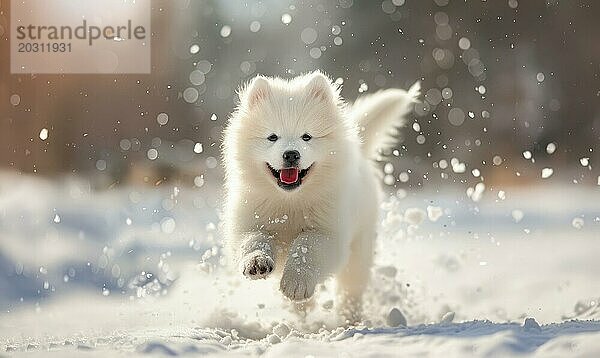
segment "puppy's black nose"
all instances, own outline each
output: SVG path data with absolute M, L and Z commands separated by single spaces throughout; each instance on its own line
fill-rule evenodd
M 283 157 L 285 164 L 296 165 L 300 158 L 300 153 L 296 150 L 288 150 L 283 153 Z

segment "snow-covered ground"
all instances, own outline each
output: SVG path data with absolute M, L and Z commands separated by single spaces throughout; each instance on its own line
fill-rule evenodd
M 219 245 L 219 192 L 209 185 L 192 189 L 163 184 L 155 188 L 119 187 L 101 192 L 92 191 L 86 182 L 72 179 L 52 181 L 11 174 L 0 175 L 0 356 L 69 356 L 194 355 L 337 356 L 505 356 L 509 355 L 570 356 L 600 356 L 600 217 L 600 188 L 562 185 L 516 189 L 504 188 L 505 194 L 487 190 L 480 201 L 474 202 L 461 190 L 402 192 L 382 204 L 382 223 L 371 287 L 366 294 L 366 320 L 361 327 L 340 328 L 332 296 L 333 282 L 327 282 L 303 315 L 280 297 L 275 279 L 250 282 L 224 268 Z M 408 326 L 391 327 L 389 323 L 400 324 L 405 317 Z

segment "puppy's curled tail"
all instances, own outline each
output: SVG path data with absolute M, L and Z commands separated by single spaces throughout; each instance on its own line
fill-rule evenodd
M 375 158 L 379 150 L 391 148 L 396 144 L 399 128 L 404 125 L 405 116 L 411 111 L 413 103 L 418 101 L 420 94 L 420 81 L 412 85 L 408 91 L 401 89 L 390 89 L 384 90 L 365 96 L 359 98 L 351 107 L 349 112 L 352 120 L 354 120 L 359 129 L 359 133 L 362 143 L 362 149 L 363 155 L 368 158 Z

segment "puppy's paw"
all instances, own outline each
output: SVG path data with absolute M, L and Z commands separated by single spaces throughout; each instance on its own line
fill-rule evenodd
M 310 298 L 314 294 L 316 283 L 316 279 L 313 273 L 301 267 L 300 268 L 294 265 L 289 265 L 285 267 L 280 284 L 280 289 L 286 297 L 293 301 L 304 301 Z
M 257 279 L 266 278 L 273 271 L 274 267 L 274 262 L 272 258 L 260 251 L 255 251 L 243 257 L 241 264 L 243 273 L 247 278 L 252 279 Z

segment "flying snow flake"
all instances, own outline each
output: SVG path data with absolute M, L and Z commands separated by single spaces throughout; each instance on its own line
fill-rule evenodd
M 408 182 L 409 178 L 409 174 L 406 172 L 401 172 L 398 177 L 399 181 L 403 183 L 404 183 Z
M 194 185 L 199 188 L 203 186 L 205 182 L 203 176 L 204 175 L 199 175 L 201 176 L 196 176 L 194 179 Z
M 190 88 L 186 88 L 183 93 L 183 98 L 186 102 L 191 103 L 192 103 L 196 102 L 199 97 L 199 93 L 198 90 L 192 87 L 188 87 Z
M 475 177 L 479 177 L 480 175 L 481 174 L 479 169 L 476 168 L 472 170 L 472 175 Z
M 451 88 L 447 87 L 443 89 L 442 90 L 441 92 L 442 98 L 447 100 L 453 97 L 453 92 Z
M 39 138 L 43 141 L 44 141 L 49 138 L 49 133 L 48 129 L 44 128 L 39 132 Z
M 205 73 L 198 69 L 192 71 L 189 75 L 189 79 L 190 83 L 196 86 L 202 85 L 205 81 Z
M 473 58 L 468 64 L 468 69 L 471 75 L 477 78 L 478 78 L 483 75 L 483 74 L 485 70 L 485 66 L 482 61 L 477 58 Z
M 206 158 L 206 166 L 210 169 L 212 169 L 216 167 L 218 163 L 217 159 L 215 157 L 209 156 L 210 157 Z
M 215 121 L 219 118 L 218 117 L 216 113 L 212 113 L 210 119 L 211 121 Z
M 560 108 L 561 107 L 560 102 L 558 99 L 551 99 L 549 103 L 549 106 L 550 110 L 554 111 L 558 111 Z
M 162 232 L 166 234 L 171 234 L 175 231 L 176 223 L 174 219 L 170 217 L 166 217 L 162 219 L 160 224 Z
M 105 160 L 101 159 L 99 160 L 97 160 L 95 165 L 96 167 L 99 171 L 103 171 L 106 170 L 107 166 L 107 162 Z
M 200 50 L 200 49 L 199 45 L 195 44 L 193 44 L 190 48 L 189 50 L 191 54 L 197 54 Z
M 385 164 L 383 169 L 385 174 L 392 174 L 394 170 L 394 167 L 392 163 L 389 162 Z
M 542 179 L 546 179 L 552 176 L 554 171 L 553 170 L 552 168 L 547 167 L 542 169 L 541 174 Z
M 407 208 L 404 214 L 404 220 L 411 225 L 413 225 L 417 226 L 421 224 L 427 216 L 426 212 L 419 208 Z
M 384 13 L 389 14 L 391 14 L 395 12 L 396 10 L 396 8 L 392 1 L 388 0 L 384 0 L 381 4 L 381 7 Z
M 466 170 L 466 165 L 465 163 L 461 163 L 457 158 L 452 158 L 450 164 L 451 162 L 452 169 L 454 173 L 464 173 Z
M 396 195 L 398 199 L 402 199 L 406 197 L 408 195 L 406 190 L 402 189 L 398 189 L 396 193 Z
M 226 38 L 230 36 L 232 31 L 231 27 L 229 25 L 225 25 L 221 28 L 220 33 L 221 37 Z
M 158 151 L 156 149 L 152 148 L 147 151 L 147 155 L 148 159 L 153 160 L 157 159 L 158 157 Z
M 127 219 L 126 217 L 126 225 L 130 226 L 131 224 L 132 226 L 132 219 L 128 217 Z
M 435 222 L 443 215 L 443 211 L 441 207 L 431 206 L 427 206 L 426 211 L 427 209 L 427 215 L 430 221 Z
M 544 81 L 545 80 L 545 76 L 544 73 L 540 72 L 536 74 L 536 80 L 540 83 Z
M 202 143 L 195 143 L 193 151 L 197 154 L 199 154 L 203 152 L 203 147 Z
M 468 50 L 471 46 L 471 44 L 469 39 L 465 37 L 461 37 L 458 43 L 460 49 L 464 50 Z
M 580 230 L 578 229 L 582 229 L 584 226 L 584 219 L 580 217 L 575 217 L 574 219 L 573 217 L 572 223 L 571 223 L 574 228 Z
M 61 219 L 59 215 L 57 214 L 56 213 L 53 219 L 53 222 L 56 223 L 60 223 L 61 221 Z
M 453 108 L 449 111 L 448 115 L 448 119 L 451 124 L 455 126 L 459 126 L 463 124 L 465 119 L 465 115 L 462 109 L 458 108 Z
M 512 211 L 511 214 L 512 217 L 515 222 L 518 223 L 523 219 L 524 215 L 523 211 L 519 210 L 520 209 L 516 209 Z
M 528 160 L 532 158 L 532 153 L 528 150 L 527 150 L 522 153 L 522 154 L 524 158 Z
M 244 74 L 248 75 L 254 73 L 256 69 L 256 66 L 252 63 L 247 61 L 243 61 L 240 65 L 240 69 Z
M 412 127 L 415 132 L 420 132 L 421 129 L 419 123 L 415 122 L 416 123 L 413 123 Z
M 303 42 L 308 45 L 313 43 L 316 41 L 318 34 L 316 30 L 312 28 L 308 27 L 303 30 L 302 31 L 300 36 L 302 41 Z
M 389 186 L 394 185 L 395 181 L 395 179 L 393 175 L 388 174 L 386 175 L 385 175 L 383 179 L 384 183 L 385 184 Z
M 426 101 L 431 104 L 431 105 L 436 106 L 442 101 L 442 94 L 440 90 L 436 88 L 431 88 L 426 92 L 425 97 Z
M 131 141 L 128 139 L 122 139 L 119 144 L 120 148 L 125 151 L 131 149 L 132 145 Z
M 212 63 L 206 60 L 202 60 L 197 63 L 196 68 L 203 73 L 206 74 L 210 72 L 212 68 Z
M 286 25 L 290 24 L 292 21 L 292 16 L 290 14 L 286 13 L 284 13 L 281 17 L 281 22 Z
M 316 59 L 320 58 L 322 54 L 322 52 L 318 47 L 314 47 L 309 50 L 309 54 L 311 58 Z
M 453 30 L 451 26 L 447 23 L 445 24 L 440 24 L 436 26 L 435 30 L 437 37 L 441 40 L 450 40 L 453 34 Z
M 169 119 L 169 118 L 168 114 L 163 112 L 158 114 L 156 119 L 160 126 L 166 125 Z
M 547 154 L 552 154 L 556 151 L 557 147 L 556 143 L 552 142 L 551 142 L 547 144 L 546 149 Z
M 589 164 L 589 157 L 582 157 L 584 158 L 580 158 L 580 160 L 579 160 L 581 165 L 585 167 L 587 167 Z
M 505 191 L 501 190 L 499 190 L 498 193 L 498 197 L 500 200 L 504 200 L 506 199 L 506 195 Z
M 261 27 L 261 23 L 258 21 L 252 21 L 250 25 L 250 31 L 254 33 L 255 33 L 259 31 Z
M 12 96 L 11 94 L 10 101 L 11 105 L 16 106 L 18 106 L 19 105 L 21 101 L 21 97 L 17 94 L 13 94 Z
M 485 191 L 485 184 L 480 182 L 475 185 L 475 187 L 469 187 L 466 192 L 468 197 L 475 202 L 477 202 L 481 200 Z

